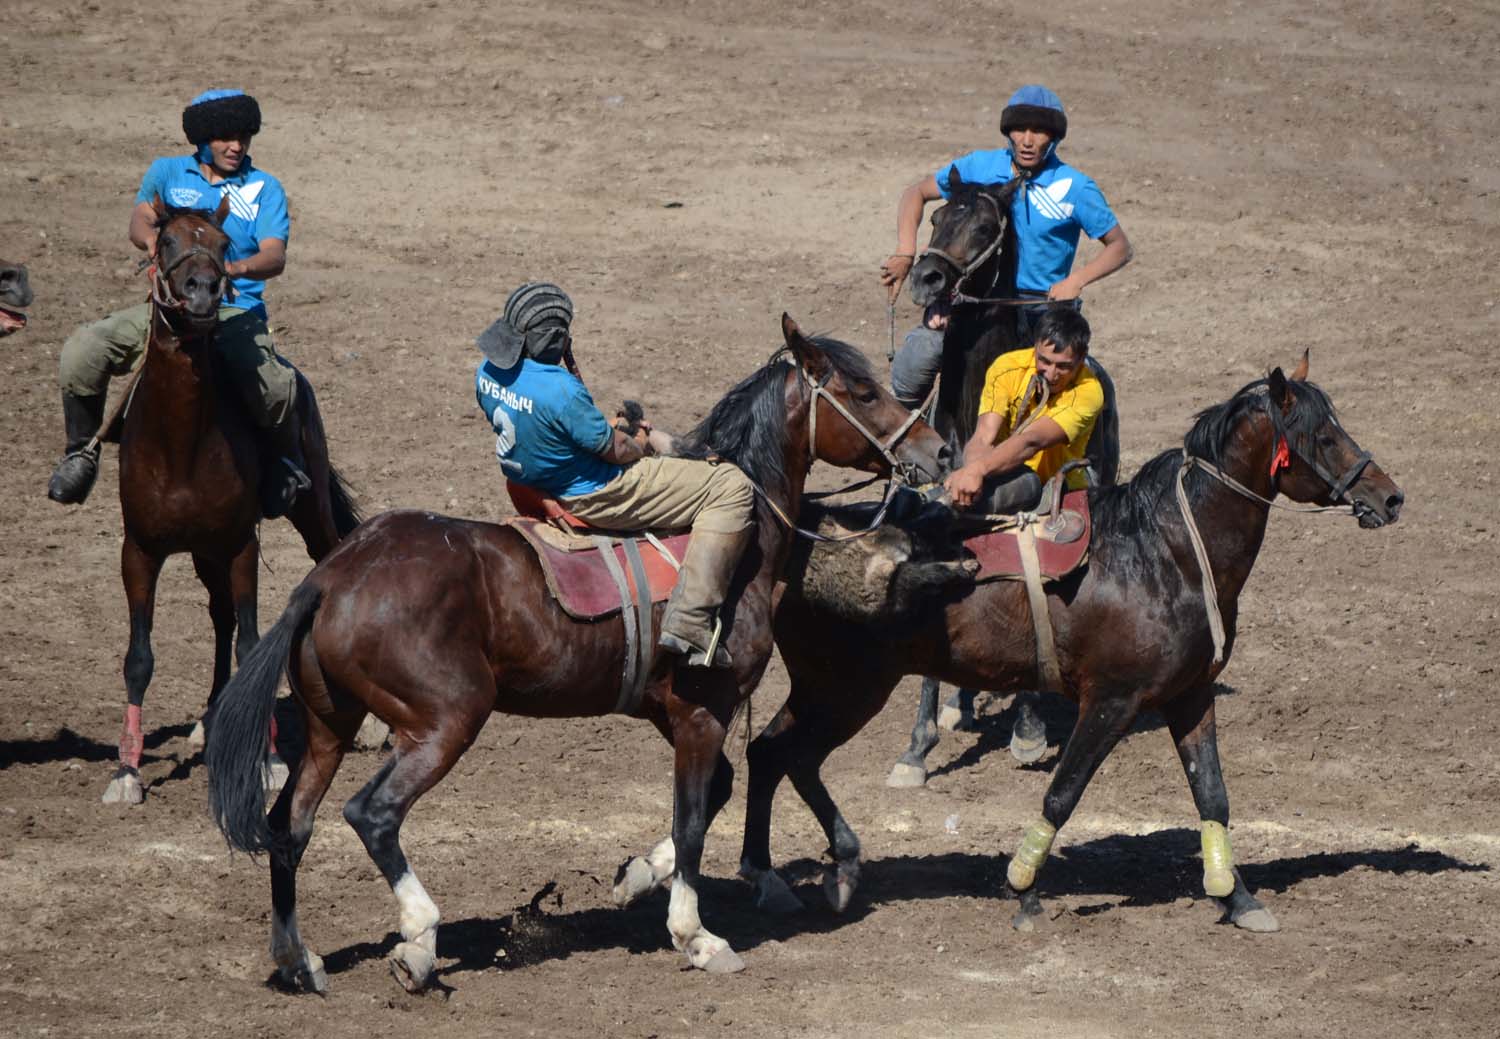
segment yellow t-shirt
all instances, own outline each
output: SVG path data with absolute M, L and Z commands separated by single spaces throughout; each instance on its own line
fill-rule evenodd
M 1025 461 L 1045 483 L 1068 461 L 1082 459 L 1097 418 L 1105 403 L 1102 384 L 1085 363 L 1069 388 L 1050 397 L 1040 413 L 1057 423 L 1068 437 L 1067 443 L 1047 448 Z M 1006 353 L 998 357 L 987 371 L 978 414 L 996 413 L 1002 417 L 1000 440 L 1013 434 L 1018 420 L 1027 417 L 1027 391 L 1036 372 L 1034 349 L 1029 348 Z M 1069 489 L 1082 489 L 1088 485 L 1083 471 L 1076 470 L 1068 474 L 1066 481 Z

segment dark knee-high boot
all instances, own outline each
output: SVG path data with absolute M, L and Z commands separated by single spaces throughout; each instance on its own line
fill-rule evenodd
M 265 518 L 272 519 L 284 516 L 289 512 L 299 495 L 310 490 L 311 482 L 306 472 L 307 465 L 302 448 L 302 423 L 299 410 L 293 409 L 284 422 L 273 430 L 262 431 L 266 445 L 260 491 L 262 513 Z
M 62 396 L 65 427 L 65 454 L 49 480 L 47 494 L 51 500 L 65 504 L 80 504 L 87 498 L 97 477 L 100 447 L 97 442 L 90 445 L 102 422 L 106 398 L 104 394 L 93 396 L 79 396 L 63 391 Z

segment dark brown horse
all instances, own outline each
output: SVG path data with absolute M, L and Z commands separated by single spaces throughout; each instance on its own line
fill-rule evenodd
M 29 284 L 27 268 L 22 264 L 0 260 L 0 338 L 25 328 L 27 317 L 23 310 L 33 302 L 33 294 Z
M 583 717 L 609 714 L 617 704 L 627 643 L 622 613 L 594 623 L 573 620 L 554 602 L 531 548 L 512 527 L 403 510 L 371 519 L 318 565 L 292 595 L 287 610 L 229 682 L 209 723 L 208 761 L 213 816 L 233 848 L 271 852 L 272 952 L 282 981 L 320 991 L 327 985 L 320 959 L 303 945 L 295 914 L 295 871 L 311 834 L 315 812 L 367 711 L 392 728 L 395 751 L 343 812 L 397 896 L 402 938 L 390 957 L 396 978 L 413 992 L 427 984 L 435 964 L 438 910 L 412 871 L 398 841 L 401 824 L 415 801 L 445 776 L 494 712 L 540 717 Z M 878 384 L 865 358 L 852 347 L 827 339 L 809 340 L 783 315 L 787 359 L 776 359 L 734 388 L 687 439 L 736 464 L 759 486 L 758 530 L 732 585 L 731 671 L 674 668 L 675 657 L 657 653 L 637 715 L 651 721 L 675 748 L 672 842 L 623 870 L 616 897 L 623 902 L 672 877 L 668 931 L 693 966 L 718 972 L 743 966 L 731 948 L 700 923 L 696 891 L 706 824 L 729 797 L 733 771 L 721 749 L 732 718 L 756 687 L 770 658 L 773 589 L 791 537 L 772 512 L 794 516 L 812 459 L 887 474 L 895 462 L 929 480 L 942 472 L 942 440 Z M 276 688 L 284 668 L 306 724 L 306 751 L 267 817 L 259 778 Z
M 1238 599 L 1261 546 L 1272 498 L 1347 505 L 1363 527 L 1375 528 L 1398 519 L 1403 493 L 1338 424 L 1325 393 L 1303 380 L 1305 365 L 1289 380 L 1279 368 L 1198 417 L 1184 444 L 1149 461 L 1130 483 L 1089 492 L 1095 532 L 1085 568 L 1046 590 L 1061 668 L 1062 692 L 1078 704 L 1078 717 L 1043 799 L 1042 817 L 1030 827 L 1008 869 L 1009 890 L 1022 900 L 1015 924 L 1026 928 L 1042 908 L 1032 885 L 1057 831 L 1068 820 L 1092 775 L 1143 709 L 1159 711 L 1167 721 L 1203 823 L 1205 887 L 1238 926 L 1273 931 L 1276 919 L 1247 890 L 1231 858 L 1227 832 L 1229 811 L 1215 737 L 1214 684 L 1234 646 Z M 815 601 L 789 581 L 776 618 L 776 638 L 792 682 L 788 702 L 748 748 L 749 784 L 742 870 L 768 900 L 782 888 L 772 870 L 769 841 L 773 792 L 787 775 L 826 831 L 835 865 L 827 889 L 836 909 L 846 906 L 858 876 L 859 844 L 819 776 L 825 759 L 873 718 L 903 675 L 922 674 L 987 690 L 1041 688 L 1037 651 L 1024 585 L 1010 582 L 980 583 L 878 632 L 840 618 L 837 603 Z M 1206 554 L 1226 639 L 1217 659 L 1203 578 L 1178 498 L 1179 478 Z
M 918 306 L 946 305 L 951 310 L 944 336 L 940 386 L 932 424 L 947 439 L 956 462 L 976 427 L 985 374 L 995 359 L 1006 352 L 1030 345 L 1015 288 L 1016 248 L 1010 220 L 1012 197 L 1021 183 L 1015 179 L 1000 185 L 965 183 L 955 166 L 947 175 L 948 202 L 933 212 L 931 242 L 911 271 L 909 293 Z M 939 709 L 939 680 L 927 676 L 923 682 L 910 745 L 889 774 L 888 786 L 921 786 L 926 780 L 925 758 L 939 743 L 939 729 L 967 727 L 973 722 L 974 689 L 958 688 Z M 1093 485 L 1106 486 L 1115 483 L 1119 462 L 1118 415 L 1113 381 L 1092 353 L 1087 360 L 1105 390 L 1105 407 L 1098 418 L 1086 449 Z M 1015 719 L 1009 750 L 1020 763 L 1037 761 L 1047 751 L 1046 730 L 1037 713 L 1037 693 L 1022 689 L 1015 697 Z
M 130 642 L 123 667 L 128 699 L 120 745 L 120 764 L 103 797 L 104 802 L 140 803 L 145 797 L 138 772 L 143 748 L 142 706 L 154 665 L 150 641 L 158 576 L 168 556 L 191 552 L 197 575 L 209 593 L 209 611 L 215 634 L 214 672 L 209 698 L 210 705 L 230 676 L 232 640 L 241 661 L 259 638 L 256 609 L 260 463 L 255 432 L 232 390 L 217 381 L 213 342 L 226 279 L 223 257 L 229 240 L 219 226 L 228 212 L 227 196 L 216 212 L 168 209 L 157 202 L 160 228 L 152 284 L 152 315 L 143 366 L 127 411 L 121 436 L 119 484 L 124 523 L 121 569 L 130 614 Z M 301 495 L 289 516 L 314 560 L 323 558 L 359 521 L 340 476 L 330 467 L 321 420 L 310 385 L 299 374 L 297 400 L 312 491 Z

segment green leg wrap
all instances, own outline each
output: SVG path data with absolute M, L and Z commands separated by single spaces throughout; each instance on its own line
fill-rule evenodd
M 1235 886 L 1233 855 L 1226 827 L 1221 823 L 1206 820 L 1202 822 L 1201 833 L 1203 868 L 1203 883 L 1205 892 L 1212 897 L 1223 898 L 1231 895 Z
M 1025 891 L 1033 885 L 1037 872 L 1046 860 L 1056 834 L 1056 828 L 1044 820 L 1037 820 L 1027 831 L 1019 848 L 1008 864 L 1007 880 L 1014 891 Z

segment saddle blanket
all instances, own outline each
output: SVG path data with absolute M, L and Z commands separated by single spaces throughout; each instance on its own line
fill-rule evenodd
M 618 583 L 595 540 L 588 534 L 573 534 L 561 531 L 548 522 L 530 517 L 517 517 L 506 521 L 534 549 L 551 594 L 567 614 L 576 619 L 593 621 L 611 617 L 623 608 Z M 677 581 L 677 569 L 648 538 L 608 536 L 607 541 L 618 565 L 615 573 L 621 573 L 634 603 L 642 602 L 639 576 L 643 572 L 650 603 L 665 602 Z M 680 566 L 692 534 L 678 534 L 657 539 Z
M 1091 534 L 1091 525 L 1087 490 L 1076 490 L 1064 494 L 1060 515 L 1065 521 L 1057 531 L 1050 530 L 1046 513 L 1041 515 L 1035 528 L 1037 553 L 1043 582 L 1055 581 L 1072 573 L 1086 562 Z M 965 539 L 964 545 L 978 560 L 980 567 L 976 580 L 1023 580 L 1024 572 L 1016 532 L 1008 530 L 1000 530 Z M 1077 533 L 1081 519 L 1082 532 L 1068 541 L 1055 539 Z

